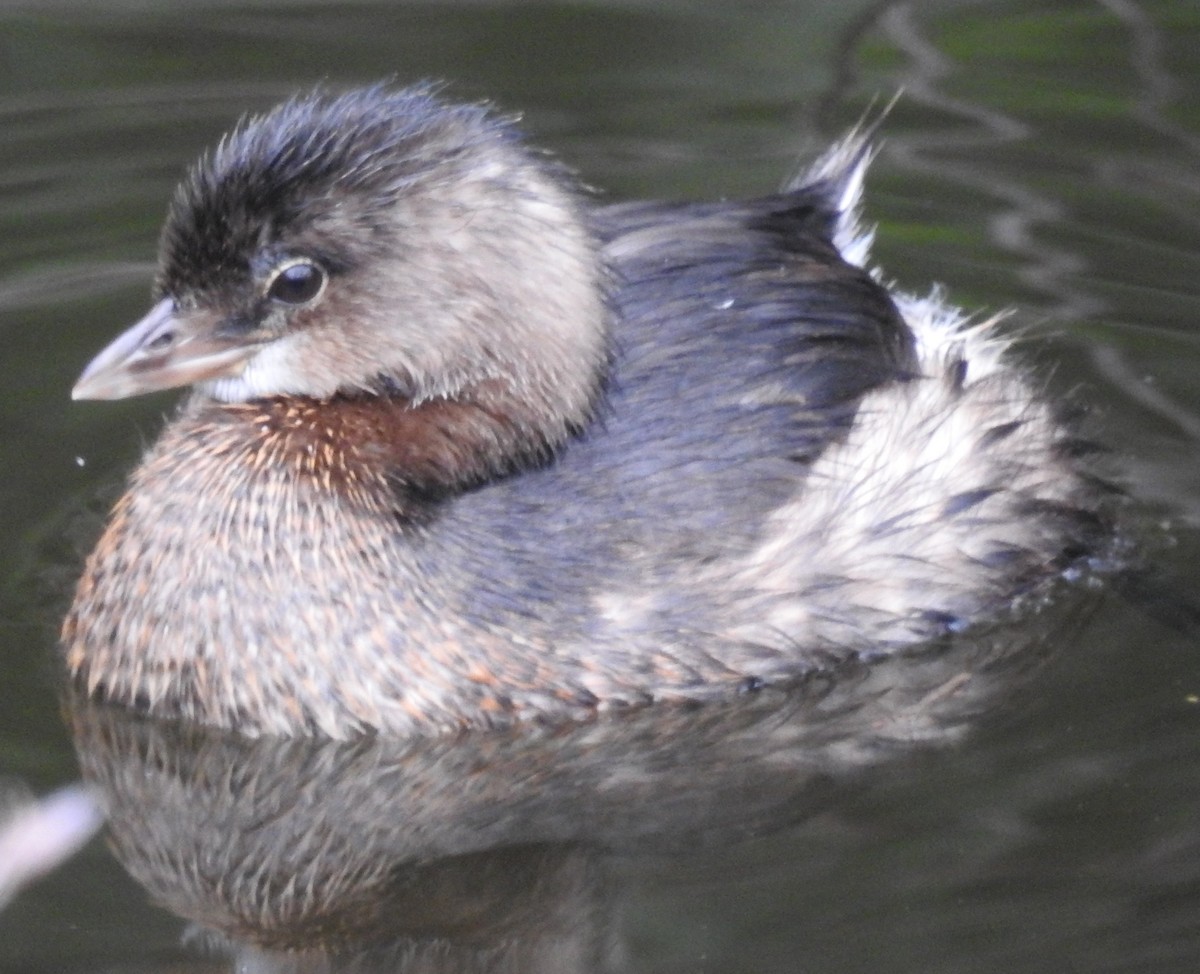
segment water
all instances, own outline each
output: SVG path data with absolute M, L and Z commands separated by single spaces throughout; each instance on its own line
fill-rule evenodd
M 79 775 L 54 686 L 53 632 L 80 544 L 171 400 L 71 405 L 66 393 L 89 354 L 144 309 L 158 223 L 180 168 L 241 113 L 316 80 L 447 77 L 461 97 L 486 97 L 525 113 L 527 127 L 610 196 L 732 196 L 772 188 L 809 151 L 903 86 L 868 186 L 868 213 L 880 226 L 876 256 L 891 276 L 914 290 L 941 279 L 960 303 L 994 310 L 1011 306 L 1054 390 L 1089 404 L 1141 510 L 1152 557 L 1194 594 L 1200 518 L 1200 329 L 1200 13 L 1187 2 L 1057 2 L 542 4 L 306 4 L 281 2 L 225 6 L 67 3 L 1 9 L 0 326 L 3 334 L 0 460 L 1 638 L 0 771 L 43 791 Z M 769 776 L 711 779 L 678 793 L 659 777 L 643 817 L 600 804 L 592 810 L 606 856 L 552 850 L 490 867 L 516 877 L 555 877 L 564 904 L 602 908 L 604 944 L 586 956 L 628 971 L 1192 971 L 1200 957 L 1200 702 L 1200 644 L 1112 597 L 1093 615 L 1067 626 L 1042 672 L 955 747 L 899 754 L 830 794 L 807 779 L 792 791 Z M 0 917 L 0 971 L 165 969 L 186 960 L 205 970 L 228 969 L 128 877 L 98 842 L 59 872 L 27 890 Z M 664 794 L 722 811 L 721 826 L 670 838 L 677 811 Z M 518 807 L 516 820 L 561 828 L 547 807 Z M 246 969 L 271 969 L 267 956 L 242 957 Z

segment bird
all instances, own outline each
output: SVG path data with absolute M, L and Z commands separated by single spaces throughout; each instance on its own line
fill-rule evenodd
M 188 171 L 168 207 L 149 313 L 92 359 L 72 391 L 75 399 L 117 399 L 166 389 L 191 388 L 133 471 L 83 569 L 60 633 L 67 677 L 87 694 L 123 707 L 254 736 L 433 735 L 520 724 L 552 725 L 644 705 L 703 702 L 886 660 L 1005 618 L 1087 564 L 1111 526 L 1075 420 L 1019 359 L 999 318 L 967 314 L 936 288 L 922 295 L 896 289 L 872 263 L 861 193 L 874 148 L 873 127 L 859 124 L 781 190 L 744 201 L 605 202 L 558 159 L 528 143 L 517 119 L 487 104 L 451 102 L 439 86 L 384 83 L 338 91 L 319 87 L 242 121 Z

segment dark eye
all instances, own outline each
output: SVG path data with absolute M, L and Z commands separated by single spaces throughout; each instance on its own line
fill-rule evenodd
M 267 295 L 272 299 L 286 304 L 297 305 L 308 303 L 315 299 L 322 291 L 327 277 L 321 267 L 309 261 L 303 260 L 283 265 L 276 273 L 268 286 Z

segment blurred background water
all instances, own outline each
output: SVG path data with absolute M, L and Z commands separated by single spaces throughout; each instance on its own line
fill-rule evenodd
M 452 94 L 522 112 L 534 140 L 556 151 L 607 198 L 736 196 L 766 191 L 869 108 L 901 89 L 868 183 L 867 216 L 879 226 L 876 260 L 907 289 L 942 281 L 956 302 L 992 310 L 1011 307 L 1054 391 L 1086 402 L 1135 499 L 1149 554 L 1195 598 L 1200 589 L 1200 10 L 1192 0 L 935 0 L 906 3 L 803 0 L 531 3 L 136 2 L 48 0 L 0 6 L 0 770 L 40 793 L 79 776 L 60 711 L 53 652 L 55 623 L 85 542 L 125 471 L 171 406 L 169 396 L 111 404 L 70 404 L 69 387 L 92 352 L 145 309 L 158 226 L 181 168 L 240 115 L 317 81 L 448 79 Z M 1176 632 L 1118 598 L 1058 640 L 1043 673 L 958 745 L 885 762 L 826 813 L 705 847 L 622 856 L 617 874 L 622 969 L 638 971 L 1195 971 L 1200 958 L 1200 637 Z M 181 942 L 184 922 L 156 907 L 97 841 L 64 869 L 26 890 L 0 916 L 0 972 L 228 969 Z

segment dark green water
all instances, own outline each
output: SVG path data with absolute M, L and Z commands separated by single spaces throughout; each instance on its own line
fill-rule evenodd
M 67 392 L 89 355 L 144 309 L 159 222 L 180 169 L 242 113 L 315 81 L 448 78 L 454 93 L 523 111 L 528 129 L 612 197 L 732 196 L 772 189 L 800 158 L 859 117 L 871 100 L 904 88 L 868 186 L 868 215 L 880 225 L 876 257 L 889 275 L 915 291 L 941 280 L 957 302 L 994 310 L 1012 306 L 1054 388 L 1090 403 L 1150 527 L 1152 555 L 1194 595 L 1200 591 L 1200 51 L 1200 10 L 1192 2 L 930 2 L 921 4 L 786 2 L 336 4 L 276 2 L 240 4 L 10 3 L 0 8 L 0 736 L 0 772 L 43 791 L 79 776 L 55 689 L 54 626 L 89 519 L 169 408 L 170 399 L 72 405 Z M 888 762 L 822 814 L 687 850 L 645 849 L 621 856 L 609 881 L 617 912 L 613 969 L 637 971 L 1195 971 L 1200 953 L 1200 637 L 1178 635 L 1116 598 L 1058 640 L 1048 668 L 957 746 Z M 0 917 L 0 972 L 174 970 L 204 952 L 180 943 L 184 922 L 154 905 L 97 841 L 59 872 L 26 890 Z M 243 958 L 243 970 L 279 970 L 271 960 Z M 208 959 L 202 969 L 232 969 L 232 962 Z

